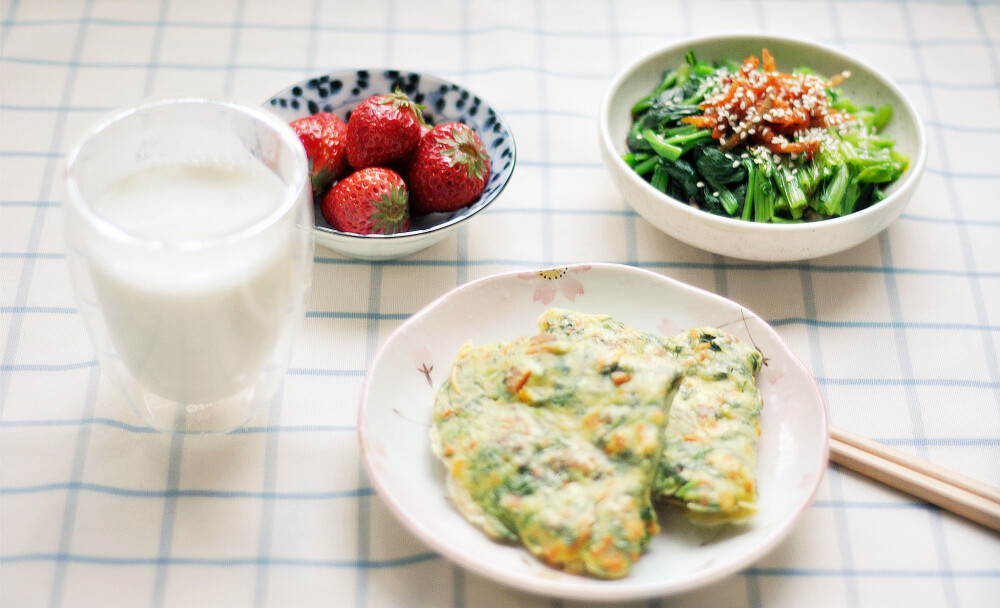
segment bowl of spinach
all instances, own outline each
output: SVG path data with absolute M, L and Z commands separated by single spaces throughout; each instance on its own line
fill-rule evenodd
M 626 203 L 651 224 L 680 241 L 711 252 L 743 259 L 778 262 L 808 259 L 839 252 L 862 243 L 883 230 L 900 215 L 914 192 L 926 165 L 927 148 L 925 132 L 914 107 L 897 86 L 871 66 L 836 49 L 792 37 L 731 34 L 683 40 L 646 54 L 621 71 L 613 80 L 602 101 L 599 117 L 599 138 L 603 162 Z

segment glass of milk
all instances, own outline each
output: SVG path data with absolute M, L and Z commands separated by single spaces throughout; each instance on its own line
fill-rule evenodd
M 79 308 L 103 366 L 144 421 L 158 430 L 177 432 L 227 432 L 238 428 L 278 397 L 311 285 L 313 212 L 307 157 L 295 133 L 281 120 L 259 108 L 202 99 L 170 99 L 128 108 L 95 125 L 69 155 L 67 170 L 67 256 Z

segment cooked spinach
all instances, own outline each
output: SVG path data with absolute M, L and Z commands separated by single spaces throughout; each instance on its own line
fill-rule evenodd
M 625 162 L 661 192 L 709 212 L 748 221 L 779 223 L 809 221 L 846 215 L 865 208 L 885 198 L 885 187 L 900 177 L 907 168 L 909 157 L 895 150 L 893 139 L 878 135 L 892 117 L 892 106 L 861 106 L 848 99 L 834 86 L 825 87 L 830 108 L 847 113 L 854 119 L 838 127 L 826 126 L 818 152 L 805 154 L 780 153 L 765 147 L 721 142 L 711 128 L 694 124 L 704 113 L 704 101 L 720 92 L 720 81 L 740 68 L 731 60 L 711 63 L 699 60 L 689 51 L 681 65 L 666 71 L 658 86 L 632 106 L 633 123 L 627 135 Z M 809 68 L 800 68 L 796 73 L 811 74 Z

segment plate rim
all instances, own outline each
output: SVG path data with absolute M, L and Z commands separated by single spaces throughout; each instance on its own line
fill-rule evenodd
M 429 315 L 444 301 L 461 292 L 472 290 L 484 284 L 536 271 L 557 268 L 569 270 L 587 268 L 636 274 L 650 280 L 665 282 L 676 288 L 692 290 L 700 296 L 736 306 L 758 320 L 789 355 L 789 362 L 804 374 L 818 407 L 819 432 L 823 438 L 819 462 L 829 463 L 829 433 L 828 410 L 816 379 L 773 327 L 745 306 L 717 294 L 649 270 L 625 264 L 601 263 L 576 263 L 494 273 L 459 285 L 436 297 L 394 329 L 378 348 L 367 369 L 358 408 L 357 427 L 361 461 L 375 492 L 402 525 L 430 549 L 457 566 L 500 584 L 541 596 L 583 600 L 624 601 L 669 596 L 692 590 L 722 579 L 751 564 L 775 548 L 791 531 L 815 499 L 828 465 L 819 466 L 809 488 L 787 518 L 736 559 L 723 560 L 684 579 L 666 584 L 652 582 L 628 584 L 628 578 L 605 580 L 580 576 L 580 585 L 542 577 L 527 578 L 507 575 L 476 561 L 468 561 L 465 553 L 444 542 L 439 542 L 432 529 L 409 514 L 386 485 L 371 462 L 366 430 L 368 398 L 372 388 L 372 377 L 378 363 L 397 337 Z M 552 568 L 540 562 L 542 568 Z

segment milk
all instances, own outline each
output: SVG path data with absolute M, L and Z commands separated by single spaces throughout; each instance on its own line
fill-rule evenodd
M 295 264 L 297 239 L 303 238 L 292 213 L 262 230 L 254 228 L 257 223 L 273 214 L 289 195 L 280 179 L 262 165 L 251 160 L 234 164 L 212 162 L 162 165 L 145 168 L 113 185 L 93 207 L 97 214 L 144 243 L 140 247 L 118 239 L 102 239 L 89 245 L 90 272 L 109 335 L 123 364 L 147 390 L 167 400 L 188 404 L 210 404 L 248 389 L 268 364 L 289 323 L 283 322 L 301 296 L 292 289 L 303 264 Z

